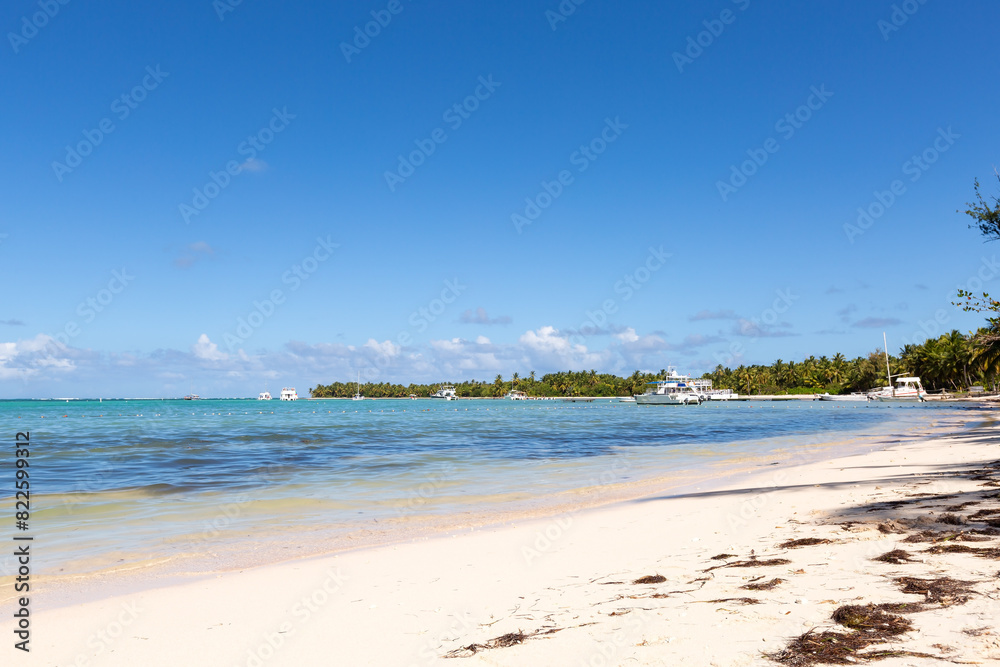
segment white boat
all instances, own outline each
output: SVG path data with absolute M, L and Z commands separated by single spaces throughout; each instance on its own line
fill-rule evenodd
M 525 392 L 518 390 L 513 390 L 503 397 L 510 400 L 526 400 L 529 398 Z
M 636 401 L 635 397 L 631 396 L 626 396 L 622 397 L 619 397 L 618 402 L 629 403 L 635 403 Z
M 650 388 L 646 393 L 634 396 L 637 405 L 686 405 L 691 404 L 700 405 L 703 399 L 701 394 L 697 390 L 690 376 L 678 374 L 675 368 L 669 367 L 667 379 L 649 383 Z
M 888 386 L 879 392 L 870 394 L 871 398 L 883 402 L 925 402 L 926 393 L 923 388 L 919 377 L 909 376 L 901 377 L 897 376 L 895 385 L 893 385 L 889 362 L 885 332 L 883 332 L 884 352 L 887 371 Z
M 897 377 L 895 385 L 891 387 L 887 387 L 878 392 L 871 394 L 872 398 L 881 402 L 922 402 L 926 400 L 926 392 L 922 386 L 920 377 Z
M 272 400 L 271 394 L 267 391 L 266 391 L 259 393 L 258 400 Z
M 430 395 L 430 398 L 433 398 L 449 400 L 456 400 L 457 398 L 456 392 L 454 386 L 450 385 L 441 385 L 438 391 Z
M 286 387 L 282 389 L 280 396 L 280 401 L 293 401 L 299 399 L 295 389 Z
M 871 400 L 868 392 L 852 392 L 854 393 L 843 395 L 832 395 L 828 393 L 820 394 L 818 396 L 818 400 L 825 401 L 834 401 L 838 402 L 853 401 L 867 401 Z
M 360 394 L 360 371 L 358 374 L 358 378 L 356 392 L 352 399 L 352 400 L 357 401 L 364 400 L 364 396 Z

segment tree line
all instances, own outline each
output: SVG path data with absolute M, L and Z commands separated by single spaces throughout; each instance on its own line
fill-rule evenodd
M 711 380 L 714 389 L 729 389 L 741 394 L 847 393 L 881 388 L 888 384 L 887 376 L 916 375 L 928 390 L 962 391 L 975 384 L 996 391 L 1000 373 L 1000 356 L 979 341 L 989 330 L 983 329 L 976 334 L 967 335 L 955 330 L 919 344 L 907 344 L 898 354 L 890 355 L 888 374 L 884 352 L 880 349 L 850 360 L 840 353 L 830 356 L 810 356 L 798 362 L 779 359 L 769 365 L 741 365 L 734 369 L 720 365 L 700 377 Z M 648 384 L 667 377 L 667 369 L 662 369 L 657 373 L 637 371 L 626 377 L 594 371 L 563 371 L 542 375 L 539 380 L 534 370 L 524 377 L 515 372 L 508 380 L 498 374 L 493 381 L 472 380 L 435 384 L 363 383 L 360 392 L 367 398 L 429 397 L 444 384 L 453 385 L 459 398 L 501 398 L 513 390 L 523 391 L 530 397 L 564 397 L 587 396 L 606 397 L 627 396 L 644 393 Z M 335 382 L 329 385 L 318 385 L 309 391 L 314 398 L 348 398 L 354 395 L 357 385 L 352 382 Z
M 778 360 L 769 365 L 742 365 L 734 369 L 720 366 L 701 377 L 712 380 L 715 389 L 729 389 L 742 394 L 828 393 L 835 394 L 875 389 L 888 385 L 890 376 L 911 375 L 920 377 L 925 389 L 959 391 L 978 384 L 996 392 L 1000 373 L 1000 301 L 986 293 L 979 295 L 959 289 L 955 305 L 967 311 L 990 313 L 986 326 L 974 333 L 964 334 L 955 330 L 919 344 L 907 344 L 898 354 L 889 356 L 887 370 L 885 354 L 881 349 L 850 360 L 840 353 L 831 356 L 809 357 L 799 362 Z M 637 370 L 627 377 L 591 371 L 565 371 L 547 374 L 538 379 L 534 370 L 526 378 L 514 373 L 508 383 L 500 374 L 491 382 L 474 380 L 452 383 L 459 397 L 500 398 L 513 389 L 534 397 L 625 396 L 642 393 L 649 383 L 666 377 L 666 368 L 656 374 Z M 974 220 L 968 225 L 990 241 L 1000 240 L 1000 197 L 984 197 L 977 179 L 974 184 L 975 201 L 967 204 L 964 212 Z M 415 384 L 367 383 L 361 386 L 362 395 L 371 398 L 418 396 L 429 397 L 441 385 Z M 350 382 L 335 382 L 329 385 L 319 385 L 309 391 L 315 398 L 352 397 L 357 386 Z

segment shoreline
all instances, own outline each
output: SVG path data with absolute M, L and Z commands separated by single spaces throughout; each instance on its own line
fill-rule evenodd
M 655 496 L 678 495 L 717 488 L 764 469 L 776 470 L 817 461 L 835 451 L 838 456 L 852 455 L 899 441 L 917 439 L 952 428 L 951 424 L 939 425 L 940 418 L 913 423 L 893 422 L 887 432 L 820 432 L 806 436 L 786 436 L 775 440 L 773 450 L 758 453 L 736 452 L 700 461 L 693 459 L 680 467 L 651 472 L 641 450 L 624 449 L 604 457 L 603 463 L 592 470 L 586 485 L 538 494 L 512 491 L 503 496 L 488 496 L 475 500 L 456 500 L 443 511 L 434 510 L 438 490 L 429 476 L 418 488 L 416 479 L 411 492 L 430 486 L 430 494 L 412 495 L 410 505 L 402 507 L 393 515 L 330 524 L 308 523 L 248 530 L 234 524 L 220 531 L 196 530 L 142 550 L 114 549 L 96 555 L 59 564 L 77 568 L 66 574 L 35 572 L 33 588 L 58 606 L 93 601 L 91 592 L 109 588 L 122 591 L 156 588 L 163 581 L 181 581 L 234 571 L 404 544 L 433 538 L 449 532 L 491 530 L 513 524 L 610 507 Z M 15 596 L 11 590 L 13 577 L 0 577 L 0 613 Z M 244 525 L 253 516 L 246 508 L 234 507 Z M 960 417 L 953 412 L 943 418 L 950 422 Z M 215 514 L 221 517 L 222 509 L 216 507 Z M 235 516 L 226 508 L 226 516 Z
M 779 650 L 810 627 L 830 625 L 828 616 L 840 604 L 921 599 L 900 593 L 883 572 L 929 576 L 943 567 L 957 579 L 991 581 L 997 562 L 968 553 L 926 554 L 929 542 L 902 545 L 923 562 L 885 566 L 870 560 L 922 531 L 956 529 L 933 518 L 968 497 L 966 514 L 1000 506 L 995 486 L 985 487 L 962 472 L 997 460 L 1000 429 L 986 414 L 971 414 L 941 428 L 948 431 L 830 459 L 736 472 L 713 490 L 664 494 L 556 515 L 381 546 L 160 583 L 161 587 L 111 591 L 116 594 L 55 609 L 36 597 L 32 621 L 38 629 L 33 664 L 72 664 L 80 656 L 91 664 L 170 664 L 184 659 L 190 664 L 325 664 L 332 653 L 346 664 L 432 664 L 462 646 L 482 645 L 465 660 L 469 664 L 593 664 L 593 656 L 605 656 L 606 664 L 660 664 L 663 659 L 689 659 L 701 664 L 763 664 L 760 650 Z M 987 585 L 977 585 L 966 603 L 913 615 L 919 633 L 895 639 L 931 655 L 945 655 L 929 639 L 945 633 L 955 657 L 1000 656 L 995 634 L 963 634 L 990 612 Z M 785 580 L 751 606 L 744 585 L 757 575 Z M 778 557 L 792 561 L 788 564 L 740 569 L 730 563 Z M 490 648 L 490 640 L 522 631 L 527 637 L 506 648 Z M 782 549 L 775 545 L 800 538 L 830 539 L 830 543 Z M 627 583 L 654 574 L 665 578 L 657 584 Z M 722 626 L 729 633 L 726 644 L 711 641 Z M 997 547 L 997 538 L 984 535 L 984 547 Z M 124 608 L 140 609 L 126 625 Z M 6 610 L 0 632 L 12 630 Z M 721 553 L 733 554 L 732 559 L 711 560 Z M 1000 485 L 991 471 L 985 483 Z

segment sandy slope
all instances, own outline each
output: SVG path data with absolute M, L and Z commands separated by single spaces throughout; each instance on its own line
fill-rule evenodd
M 863 455 L 780 469 L 764 466 L 723 490 L 681 497 L 654 498 L 509 526 L 225 574 L 32 614 L 32 654 L 14 652 L 9 609 L 2 614 L 3 664 L 60 665 L 574 665 L 773 665 L 762 654 L 782 650 L 790 640 L 812 629 L 852 632 L 831 622 L 832 611 L 845 604 L 925 601 L 925 595 L 902 593 L 896 577 L 950 578 L 972 582 L 969 600 L 937 602 L 907 616 L 915 628 L 867 651 L 888 648 L 932 655 L 959 663 L 1000 664 L 1000 558 L 984 553 L 930 553 L 927 549 L 957 544 L 975 548 L 1000 548 L 1000 537 L 970 535 L 969 530 L 991 533 L 987 521 L 1000 519 L 1000 467 L 1000 429 L 989 425 L 957 435 L 906 443 Z M 877 663 L 884 666 L 945 664 L 940 660 L 903 654 Z M 465 649 L 519 631 L 533 636 L 508 647 Z M 896 548 L 909 552 L 915 562 L 892 564 L 872 559 Z M 779 545 L 803 537 L 831 541 L 794 548 Z M 772 590 L 753 591 L 741 587 L 782 579 Z M 658 584 L 631 583 L 649 574 L 666 578 Z M 788 564 L 758 565 L 770 559 L 788 559 Z M 939 523 L 945 513 L 961 523 Z

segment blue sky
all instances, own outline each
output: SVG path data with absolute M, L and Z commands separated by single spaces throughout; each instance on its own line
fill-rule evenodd
M 454 380 L 573 368 L 626 373 L 675 365 L 686 371 L 841 352 L 852 357 L 880 347 L 884 329 L 892 350 L 935 330 L 976 328 L 983 320 L 949 305 L 955 288 L 1000 279 L 993 254 L 956 211 L 971 199 L 975 177 L 993 194 L 1000 133 L 995 114 L 995 3 L 889 2 L 803 3 L 717 0 L 691 3 L 597 2 L 430 3 L 411 0 L 335 3 L 180 2 L 162 5 L 15 0 L 1 10 L 4 131 L 0 252 L 5 277 L 0 302 L 0 397 L 247 395 L 356 377 L 395 382 Z

